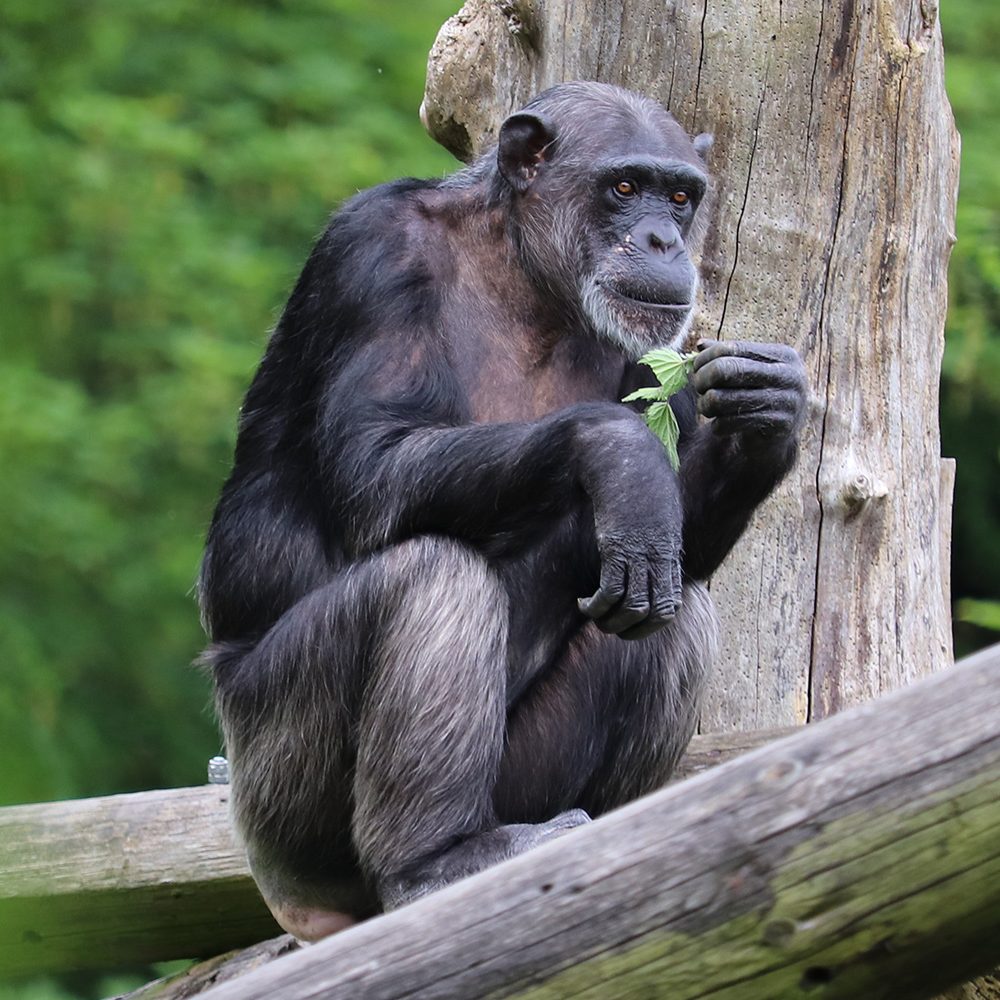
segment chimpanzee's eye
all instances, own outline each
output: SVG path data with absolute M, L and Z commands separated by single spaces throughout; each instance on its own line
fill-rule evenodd
M 686 191 L 678 190 L 671 195 L 671 201 L 678 206 L 683 206 L 688 204 L 690 200 L 690 196 Z
M 614 189 L 619 196 L 626 197 L 633 197 L 637 192 L 636 185 L 631 181 L 626 179 L 622 179 L 615 184 Z

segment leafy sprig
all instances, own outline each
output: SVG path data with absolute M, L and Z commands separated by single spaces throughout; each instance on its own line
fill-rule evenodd
M 686 385 L 692 371 L 695 354 L 683 354 L 668 348 L 659 348 L 649 352 L 639 359 L 639 363 L 644 364 L 651 368 L 658 381 L 658 386 L 640 388 L 623 398 L 621 402 L 647 401 L 651 404 L 643 414 L 646 423 L 664 446 L 671 464 L 675 471 L 679 470 L 679 457 L 677 447 L 680 430 L 668 400 Z

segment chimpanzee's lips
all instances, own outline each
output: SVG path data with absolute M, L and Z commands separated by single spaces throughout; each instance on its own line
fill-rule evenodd
M 669 302 L 659 301 L 645 295 L 639 290 L 631 290 L 627 293 L 605 282 L 599 282 L 604 292 L 610 296 L 641 307 L 669 312 L 687 312 L 693 307 L 693 302 Z

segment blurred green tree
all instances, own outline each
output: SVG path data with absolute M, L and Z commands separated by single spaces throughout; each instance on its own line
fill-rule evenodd
M 49 0 L 7 0 L 0 44 L 0 292 L 4 305 L 0 329 L 0 539 L 0 802 L 31 801 L 202 781 L 206 759 L 219 748 L 205 679 L 188 666 L 202 642 L 192 591 L 205 527 L 229 460 L 237 408 L 277 312 L 328 212 L 355 190 L 403 173 L 431 175 L 450 169 L 451 159 L 425 136 L 417 119 L 427 50 L 439 25 L 458 5 L 452 0 L 416 5 L 394 0 L 373 6 L 342 0 L 195 3 L 191 0 L 70 4 Z
M 1000 174 L 997 170 L 1000 137 L 1000 7 L 971 0 L 950 0 L 941 6 L 948 90 L 963 142 L 956 245 L 950 269 L 950 301 L 941 396 L 942 451 L 957 458 L 952 557 L 956 652 L 960 654 L 1000 638 Z

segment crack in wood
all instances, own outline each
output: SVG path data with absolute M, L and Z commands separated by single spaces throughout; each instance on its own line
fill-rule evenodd
M 704 0 L 704 3 L 700 25 L 700 46 L 695 89 L 694 126 L 694 131 L 698 131 L 698 126 L 700 110 L 700 91 L 702 71 L 705 53 L 705 25 L 707 17 L 708 5 L 708 0 Z
M 824 404 L 816 472 L 816 497 L 819 511 L 816 550 L 814 601 L 808 670 L 807 723 L 814 720 L 819 693 L 815 689 L 817 661 L 818 624 L 820 619 L 820 601 L 824 544 L 824 537 L 827 530 L 826 507 L 821 486 L 831 405 L 830 394 L 833 358 L 832 345 L 827 344 L 827 368 L 823 398 Z M 832 279 L 831 273 L 844 213 L 844 191 L 848 160 L 848 145 L 853 104 L 853 87 L 847 86 L 847 105 L 845 113 L 840 164 L 837 181 L 837 203 L 829 252 L 824 272 L 818 317 L 816 338 L 817 346 L 823 345 L 826 328 L 827 301 Z M 853 81 L 857 68 L 858 46 L 855 38 L 851 72 L 846 78 Z M 845 42 L 842 34 L 838 39 L 838 44 Z M 831 706 L 821 706 L 825 713 Z
M 722 332 L 726 316 L 732 283 L 739 263 L 739 252 L 741 228 L 748 204 L 752 178 L 754 159 L 758 143 L 761 118 L 767 93 L 768 79 L 770 68 L 770 60 L 765 67 L 764 81 L 760 93 L 757 112 L 755 118 L 743 200 L 736 226 L 734 247 L 733 264 L 727 280 L 726 287 L 720 319 L 717 331 L 717 338 L 722 340 Z

